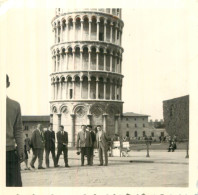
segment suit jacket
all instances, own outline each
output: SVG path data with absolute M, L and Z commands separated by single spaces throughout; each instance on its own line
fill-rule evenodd
M 91 135 L 89 131 L 85 131 L 84 133 L 84 131 L 80 131 L 77 136 L 77 147 L 92 147 L 92 139 Z M 85 135 L 86 133 L 86 137 Z
M 55 132 L 53 131 L 48 130 L 44 132 L 45 144 L 45 149 L 48 149 L 55 148 Z
M 96 134 L 92 131 L 89 133 L 91 134 L 92 142 L 92 147 L 94 147 L 94 143 L 96 142 Z
M 101 143 L 103 147 L 108 147 L 108 143 L 109 139 L 104 131 L 102 131 L 101 138 L 100 137 L 101 141 L 99 139 L 99 131 L 96 136 L 97 146 L 99 149 L 99 141 Z
M 61 131 L 58 131 L 57 134 L 57 139 L 58 145 L 63 145 L 63 143 L 66 144 L 68 144 L 68 133 L 66 131 L 62 131 L 64 132 L 63 135 Z
M 35 129 L 32 134 L 31 141 L 31 145 L 33 148 L 34 149 L 44 149 L 45 141 L 44 137 L 44 133 L 41 131 L 43 133 L 39 133 L 41 132 L 37 129 Z
M 15 150 L 15 145 L 16 143 L 19 154 L 22 154 L 24 150 L 23 129 L 22 131 L 22 127 L 21 112 L 20 104 L 17 102 L 7 97 L 6 102 L 6 151 L 10 151 Z

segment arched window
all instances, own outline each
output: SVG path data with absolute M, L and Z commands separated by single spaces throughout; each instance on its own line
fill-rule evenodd
M 144 130 L 143 132 L 143 136 L 144 138 L 146 134 Z
M 135 137 L 139 136 L 138 135 L 137 131 L 135 131 L 134 134 Z

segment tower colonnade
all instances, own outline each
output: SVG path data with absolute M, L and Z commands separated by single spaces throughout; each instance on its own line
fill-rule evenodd
M 97 72 L 93 72 L 88 74 L 87 72 L 77 74 L 72 72 L 68 73 L 69 72 L 65 73 L 61 73 L 55 76 L 55 75 L 51 78 L 52 96 L 52 101 L 63 100 L 84 100 L 88 99 L 101 100 L 117 100 L 121 101 L 122 97 L 122 76 L 120 76 L 120 78 L 114 76 L 116 75 L 102 74 L 98 75 Z
M 78 40 L 83 41 L 91 40 L 92 41 L 101 41 L 111 43 L 122 46 L 122 34 L 123 24 L 122 20 L 117 17 L 103 13 L 105 14 L 103 15 L 92 12 L 88 14 L 86 13 L 88 12 L 81 12 L 77 11 L 73 13 L 69 13 L 61 15 L 57 18 L 53 19 L 52 23 L 54 35 L 54 44 Z
M 121 74 L 122 66 L 122 57 L 123 49 L 119 48 L 115 48 L 112 46 L 106 44 L 98 46 L 97 46 L 92 43 L 86 42 L 80 43 L 74 43 L 66 44 L 62 44 L 61 47 L 54 46 L 52 52 L 52 62 L 53 60 L 52 68 L 53 72 L 57 72 L 73 70 L 91 70 L 107 71 Z

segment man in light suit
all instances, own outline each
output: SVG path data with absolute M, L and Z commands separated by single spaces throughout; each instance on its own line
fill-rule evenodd
M 57 162 L 56 166 L 60 166 L 58 164 L 59 158 L 62 152 L 64 153 L 64 157 L 65 167 L 69 168 L 70 166 L 68 164 L 68 134 L 65 130 L 64 132 L 64 126 L 61 125 L 59 128 L 61 130 L 57 132 L 57 137 L 58 147 L 57 156 L 56 160 L 57 160 L 56 164 Z
M 38 124 L 36 129 L 33 131 L 31 139 L 31 146 L 33 151 L 33 155 L 32 160 L 30 163 L 30 165 L 33 169 L 34 167 L 35 169 L 34 164 L 38 156 L 38 161 L 39 161 L 38 165 L 38 169 L 46 169 L 42 166 L 43 160 L 44 146 L 45 144 L 43 128 L 41 124 Z
M 104 131 L 102 130 L 100 125 L 98 125 L 97 128 L 98 134 L 97 132 L 96 139 L 97 143 L 97 147 L 99 151 L 99 158 L 100 162 L 99 166 L 103 166 L 103 155 L 104 153 L 105 161 L 105 166 L 108 166 L 108 153 L 107 155 L 108 147 L 108 143 L 109 139 Z
M 86 126 L 84 125 L 81 126 L 81 131 L 78 133 L 77 138 L 77 150 L 81 149 L 81 166 L 84 166 L 84 157 L 86 153 L 87 157 L 87 161 L 88 165 L 92 165 L 91 163 L 91 159 L 90 150 L 92 146 L 92 140 L 90 132 L 86 130 Z

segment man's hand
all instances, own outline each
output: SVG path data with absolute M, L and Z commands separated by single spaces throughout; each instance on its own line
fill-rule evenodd
M 25 153 L 23 152 L 19 152 L 21 153 L 18 153 L 19 162 L 22 163 L 24 160 L 25 162 Z

